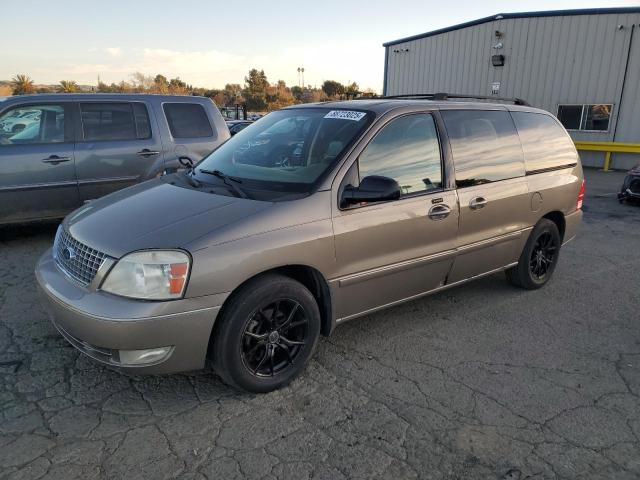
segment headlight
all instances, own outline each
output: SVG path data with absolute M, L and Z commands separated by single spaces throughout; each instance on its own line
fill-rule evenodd
M 152 250 L 136 252 L 127 255 L 118 261 L 108 274 L 101 287 L 103 291 L 127 297 L 152 300 L 161 300 L 181 298 L 185 289 L 190 268 L 190 258 L 185 252 Z

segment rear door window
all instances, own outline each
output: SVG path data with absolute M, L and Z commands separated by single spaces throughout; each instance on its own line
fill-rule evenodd
M 163 107 L 171 133 L 174 138 L 192 138 L 213 137 L 213 131 L 210 122 L 202 105 L 187 103 L 164 103 Z
M 577 163 L 577 154 L 572 140 L 559 123 L 549 115 L 525 112 L 511 112 L 522 144 L 527 174 L 538 173 L 546 170 L 574 165 Z
M 116 141 L 146 139 L 151 137 L 151 132 L 148 115 L 144 105 L 138 103 L 134 104 L 125 102 L 109 103 L 81 103 L 80 106 L 83 137 L 85 141 Z
M 397 181 L 401 188 L 401 192 L 403 196 L 435 190 L 442 188 L 442 175 L 439 142 L 435 124 L 431 114 L 412 114 L 395 119 L 381 129 L 360 155 L 358 162 L 360 179 L 369 176 L 376 175 L 389 177 Z
M 524 176 L 525 172 L 522 149 L 512 118 L 507 111 L 477 110 L 443 110 L 441 112 L 450 142 L 454 159 L 457 188 L 461 188 L 513 178 Z

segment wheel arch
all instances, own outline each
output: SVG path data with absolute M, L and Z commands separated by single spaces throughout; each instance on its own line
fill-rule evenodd
M 563 242 L 566 228 L 566 224 L 565 215 L 561 211 L 555 210 L 545 214 L 542 218 L 550 220 L 555 223 L 558 229 L 560 236 L 561 242 Z
M 297 281 L 306 287 L 312 294 L 317 302 L 321 317 L 321 326 L 320 333 L 324 336 L 329 336 L 334 328 L 335 324 L 332 307 L 331 295 L 328 283 L 322 273 L 315 268 L 307 265 L 295 264 L 290 264 L 272 268 L 256 274 L 248 278 L 236 287 L 225 300 L 217 316 L 218 319 L 223 315 L 224 311 L 228 306 L 235 293 L 237 292 L 248 283 L 264 275 L 276 273 L 290 278 Z M 209 344 L 210 349 L 212 340 L 216 332 L 217 320 L 214 325 Z

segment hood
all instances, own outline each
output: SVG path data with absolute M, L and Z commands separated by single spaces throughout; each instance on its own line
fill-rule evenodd
M 83 243 L 116 258 L 132 251 L 151 248 L 179 248 L 191 241 L 213 232 L 270 207 L 272 203 L 237 198 L 214 194 L 200 190 L 180 187 L 161 180 L 152 180 L 117 192 L 92 202 L 71 213 L 63 223 L 74 238 Z

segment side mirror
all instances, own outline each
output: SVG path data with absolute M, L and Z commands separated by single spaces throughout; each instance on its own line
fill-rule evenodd
M 366 203 L 375 202 L 396 200 L 400 198 L 401 192 L 400 186 L 397 181 L 388 177 L 375 176 L 368 176 L 362 179 L 358 188 L 348 184 L 343 191 L 341 203 L 345 206 L 366 202 Z

